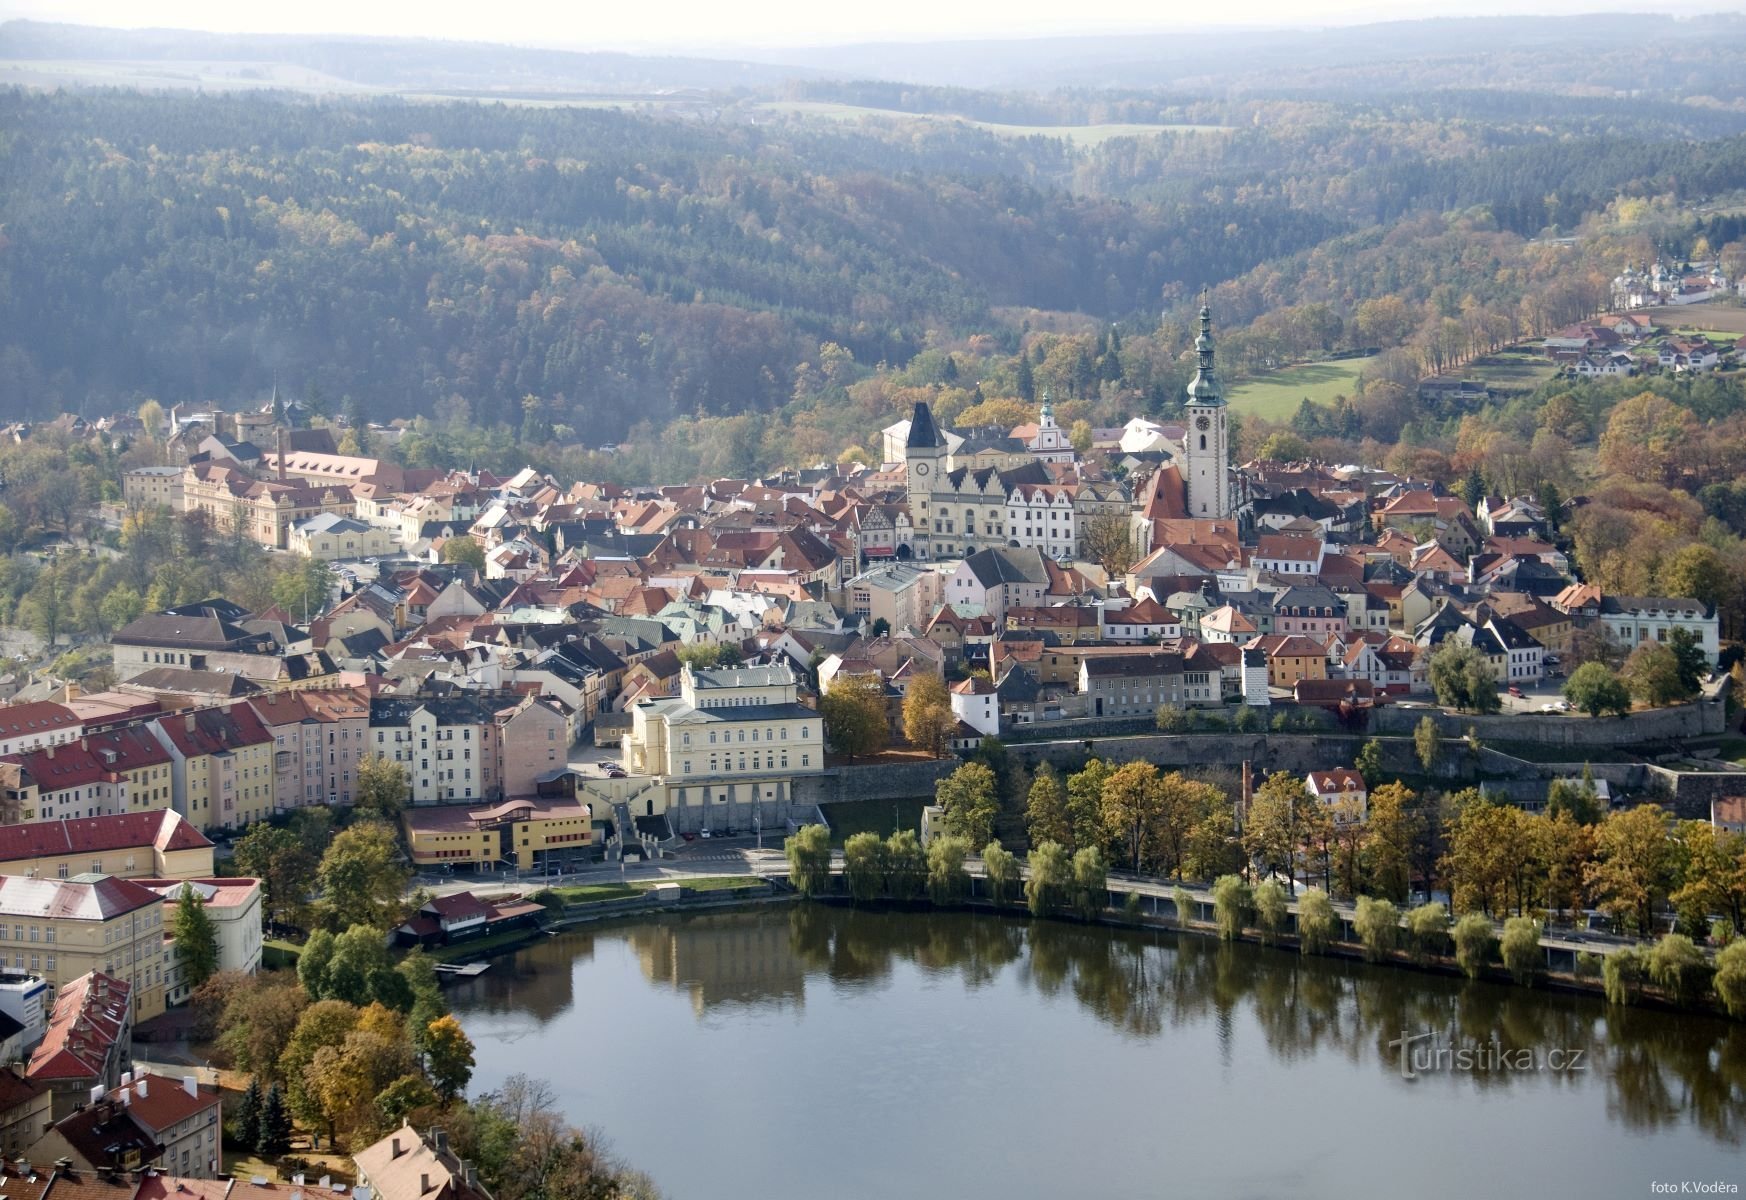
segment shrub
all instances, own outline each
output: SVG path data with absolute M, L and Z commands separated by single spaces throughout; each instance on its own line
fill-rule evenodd
M 1580 978 L 1594 978 L 1600 976 L 1602 965 L 1602 956 L 1593 952 L 1584 951 L 1578 953 L 1575 960 L 1575 974 Z
M 1298 928 L 1301 952 L 1305 954 L 1323 954 L 1333 942 L 1338 929 L 1338 920 L 1328 894 L 1320 888 L 1309 888 L 1300 897 L 1298 913 Z
M 1716 957 L 1716 972 L 1713 982 L 1716 992 L 1729 1014 L 1737 1018 L 1746 1016 L 1746 941 L 1732 941 Z
M 1495 938 L 1491 921 L 1482 914 L 1469 913 L 1456 922 L 1451 935 L 1454 943 L 1457 962 L 1469 978 L 1478 978 L 1490 956 Z

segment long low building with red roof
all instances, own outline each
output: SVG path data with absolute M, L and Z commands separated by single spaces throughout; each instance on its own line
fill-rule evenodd
M 0 874 L 45 879 L 62 879 L 81 874 L 102 874 L 125 878 L 149 877 L 175 879 L 212 875 L 214 866 L 214 843 L 172 809 L 0 825 Z

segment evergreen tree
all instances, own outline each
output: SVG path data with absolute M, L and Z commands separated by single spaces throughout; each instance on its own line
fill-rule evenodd
M 257 1154 L 267 1158 L 276 1158 L 288 1152 L 293 1128 L 291 1117 L 278 1084 L 274 1083 L 268 1087 L 261 1103 L 254 1141 L 254 1148 Z
M 183 885 L 172 929 L 176 952 L 183 962 L 185 978 L 193 988 L 206 982 L 217 970 L 219 953 L 216 930 L 211 917 L 205 910 L 205 902 L 189 883 Z
M 1029 359 L 1021 355 L 1018 362 L 1016 375 L 1015 388 L 1019 397 L 1028 403 L 1035 399 L 1035 387 L 1033 370 Z
M 234 1138 L 239 1145 L 252 1148 L 259 1141 L 261 1120 L 264 1109 L 263 1095 L 258 1079 L 252 1077 L 238 1105 L 234 1121 Z

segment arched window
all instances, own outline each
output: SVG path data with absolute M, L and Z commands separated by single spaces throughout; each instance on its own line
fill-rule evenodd
M 1207 438 L 1205 434 L 1201 434 L 1199 438 L 1199 449 L 1203 451 L 1207 449 Z

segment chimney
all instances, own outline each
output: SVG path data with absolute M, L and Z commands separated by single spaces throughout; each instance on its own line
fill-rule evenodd
M 277 433 L 277 480 L 282 483 L 286 481 L 286 461 L 288 441 L 288 435 L 286 429 L 280 428 Z
M 431 1188 L 431 1176 L 427 1173 L 421 1173 L 420 1196 L 430 1194 Z
M 194 712 L 189 711 L 184 716 L 185 731 L 190 734 L 196 732 L 196 716 Z
M 182 1084 L 184 1089 L 190 1097 L 198 1099 L 199 1095 L 198 1087 L 196 1077 L 192 1075 L 184 1075 L 182 1078 Z
M 396 1136 L 391 1139 L 391 1161 L 400 1157 L 402 1150 L 400 1137 Z
M 89 740 L 87 736 L 81 736 L 80 741 L 81 750 L 88 751 L 89 749 Z
M 147 1098 L 148 1094 L 148 1077 L 142 1074 L 137 1081 L 136 1086 L 138 1094 L 140 1098 Z

